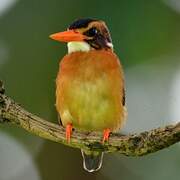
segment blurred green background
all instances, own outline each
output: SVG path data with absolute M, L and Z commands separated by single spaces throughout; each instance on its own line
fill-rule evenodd
M 115 51 L 119 56 L 124 67 L 126 79 L 127 103 L 129 116 L 126 125 L 123 130 L 124 133 L 138 132 L 165 125 L 177 122 L 180 117 L 180 33 L 180 0 L 155 0 L 147 1 L 139 0 L 99 1 L 93 0 L 89 1 L 77 0 L 53 0 L 49 1 L 45 0 L 0 0 L 0 78 L 4 81 L 6 89 L 6 93 L 30 111 L 48 120 L 57 122 L 57 117 L 54 105 L 55 101 L 55 80 L 58 69 L 59 60 L 66 54 L 67 50 L 66 45 L 50 40 L 48 36 L 55 32 L 65 30 L 71 22 L 78 18 L 89 17 L 105 20 L 111 32 Z M 104 159 L 103 167 L 99 172 L 91 174 L 84 171 L 82 167 L 82 158 L 79 150 L 70 148 L 63 145 L 48 141 L 27 133 L 25 131 L 14 126 L 4 125 L 0 125 L 0 180 L 58 180 L 91 179 L 114 180 L 118 179 L 127 180 L 175 180 L 180 178 L 180 158 L 179 154 L 180 146 L 177 144 L 169 148 L 144 157 L 127 157 L 117 154 L 107 154 Z

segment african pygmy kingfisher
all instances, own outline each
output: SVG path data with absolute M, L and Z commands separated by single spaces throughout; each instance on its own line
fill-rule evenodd
M 68 143 L 70 140 L 71 133 L 73 127 L 81 130 L 90 131 L 103 131 L 103 142 L 108 140 L 110 132 L 119 130 L 124 123 L 126 114 L 125 101 L 124 79 L 122 67 L 117 56 L 113 51 L 113 46 L 109 31 L 104 21 L 87 18 L 89 19 L 79 19 L 72 23 L 66 31 L 53 34 L 50 37 L 55 40 L 63 42 L 67 42 L 68 54 L 64 56 L 60 63 L 59 70 L 56 81 L 56 108 L 61 118 L 62 125 L 66 127 L 66 136 Z M 96 171 L 101 168 L 102 163 L 103 153 L 99 152 L 86 151 L 82 150 L 83 162 L 84 169 L 90 172 Z

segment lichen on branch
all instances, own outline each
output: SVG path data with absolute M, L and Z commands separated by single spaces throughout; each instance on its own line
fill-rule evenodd
M 168 147 L 180 141 L 180 122 L 174 125 L 170 125 L 162 128 L 159 128 L 137 134 L 123 135 L 116 133 L 112 133 L 110 136 L 109 141 L 104 144 L 100 143 L 103 141 L 101 139 L 102 135 L 101 133 L 91 132 L 82 132 L 75 130 L 73 131 L 70 143 L 67 143 L 65 136 L 65 128 L 57 124 L 52 123 L 41 118 L 29 112 L 22 107 L 5 94 L 5 92 L 2 81 L 0 81 L 0 122 L 1 124 L 5 123 L 14 124 L 24 129 L 29 132 L 34 134 L 40 137 L 66 145 L 76 148 L 87 150 L 101 151 L 108 152 L 118 152 L 127 156 L 140 156 L 155 152 Z

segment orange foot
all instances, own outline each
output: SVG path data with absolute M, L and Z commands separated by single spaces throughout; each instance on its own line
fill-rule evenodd
M 110 128 L 109 130 L 108 128 L 104 130 L 103 134 L 103 138 L 102 143 L 104 144 L 105 141 L 108 141 L 110 133 Z
M 66 126 L 66 139 L 69 144 L 70 142 L 70 141 L 72 130 L 72 124 L 70 123 L 69 122 Z

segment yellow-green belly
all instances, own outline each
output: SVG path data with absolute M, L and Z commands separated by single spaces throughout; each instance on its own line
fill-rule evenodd
M 95 55 L 93 53 L 89 53 L 81 54 L 82 59 L 78 58 L 78 54 L 72 54 L 70 60 L 66 56 L 60 67 L 60 71 L 57 78 L 56 103 L 57 110 L 60 114 L 61 120 L 64 126 L 68 123 L 72 123 L 75 128 L 86 130 L 90 130 L 99 131 L 104 129 L 109 128 L 113 130 L 118 129 L 123 124 L 124 118 L 124 108 L 122 104 L 122 97 L 123 79 L 118 62 L 115 58 L 110 59 L 111 61 L 115 61 L 114 63 L 104 64 L 108 62 L 108 58 L 104 59 L 103 57 L 95 58 L 91 58 Z

